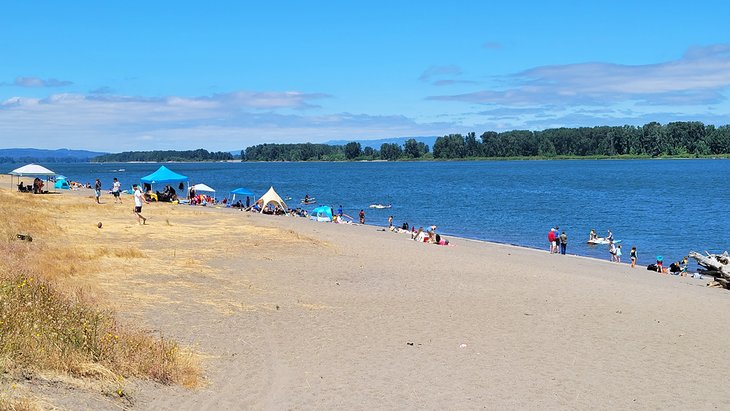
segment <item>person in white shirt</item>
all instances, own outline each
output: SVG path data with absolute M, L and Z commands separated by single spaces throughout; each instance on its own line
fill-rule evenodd
M 121 188 L 121 184 L 116 177 L 113 180 L 112 193 L 115 201 L 115 205 L 118 201 L 121 204 L 120 192 Z
M 146 224 L 146 218 L 141 215 L 142 207 L 142 203 L 148 203 L 144 197 L 144 194 L 141 189 L 138 185 L 134 184 L 133 186 L 134 190 L 134 200 L 135 204 L 134 211 L 138 218 L 138 224 L 142 225 Z

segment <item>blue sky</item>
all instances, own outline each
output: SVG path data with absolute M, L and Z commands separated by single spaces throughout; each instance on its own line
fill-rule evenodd
M 0 22 L 0 147 L 70 148 L 109 151 L 172 149 L 238 150 L 254 144 L 359 139 L 530 129 L 698 120 L 715 125 L 730 124 L 730 31 L 725 20 L 730 13 L 730 3 L 718 1 L 672 2 L 647 1 L 561 2 L 399 2 L 261 2 L 217 1 L 36 2 L 4 1 Z

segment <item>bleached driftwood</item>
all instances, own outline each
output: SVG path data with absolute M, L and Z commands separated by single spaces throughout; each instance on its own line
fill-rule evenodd
M 705 268 L 697 270 L 704 275 L 710 275 L 714 277 L 716 282 L 725 288 L 730 289 L 730 256 L 726 250 L 723 254 L 711 254 L 706 252 L 706 256 L 693 251 L 689 253 L 689 257 L 690 257 L 696 260 L 698 264 Z

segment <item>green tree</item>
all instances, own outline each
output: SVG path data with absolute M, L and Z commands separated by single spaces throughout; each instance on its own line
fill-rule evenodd
M 361 146 L 359 142 L 349 142 L 344 147 L 344 154 L 346 159 L 350 160 L 354 159 L 358 157 L 362 154 Z

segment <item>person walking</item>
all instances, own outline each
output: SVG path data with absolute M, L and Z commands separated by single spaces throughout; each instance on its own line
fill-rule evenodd
M 637 260 L 637 250 L 635 246 L 631 248 L 630 254 L 631 264 L 631 268 L 635 268 Z
M 114 197 L 115 203 L 115 205 L 118 201 L 121 205 L 122 202 L 120 196 L 121 188 L 121 184 L 115 176 L 113 179 L 112 193 Z
M 97 204 L 101 204 L 100 203 L 101 190 L 102 186 L 99 178 L 97 178 L 95 182 L 95 188 L 94 186 L 95 194 L 95 199 Z
M 144 194 L 141 189 L 137 184 L 133 184 L 134 194 L 134 198 L 135 206 L 133 210 L 136 215 L 137 215 L 138 219 L 138 224 L 142 225 L 146 224 L 146 218 L 141 215 L 142 209 L 142 203 L 148 204 L 148 201 L 145 199 Z
M 612 240 L 609 243 L 609 251 L 611 260 L 609 261 L 614 262 L 616 261 L 616 247 Z
M 363 209 L 361 209 L 359 213 L 359 218 L 360 224 L 365 224 L 365 214 Z
M 560 245 L 560 253 L 565 256 L 566 252 L 567 245 L 568 239 L 567 234 L 563 230 L 559 237 Z

